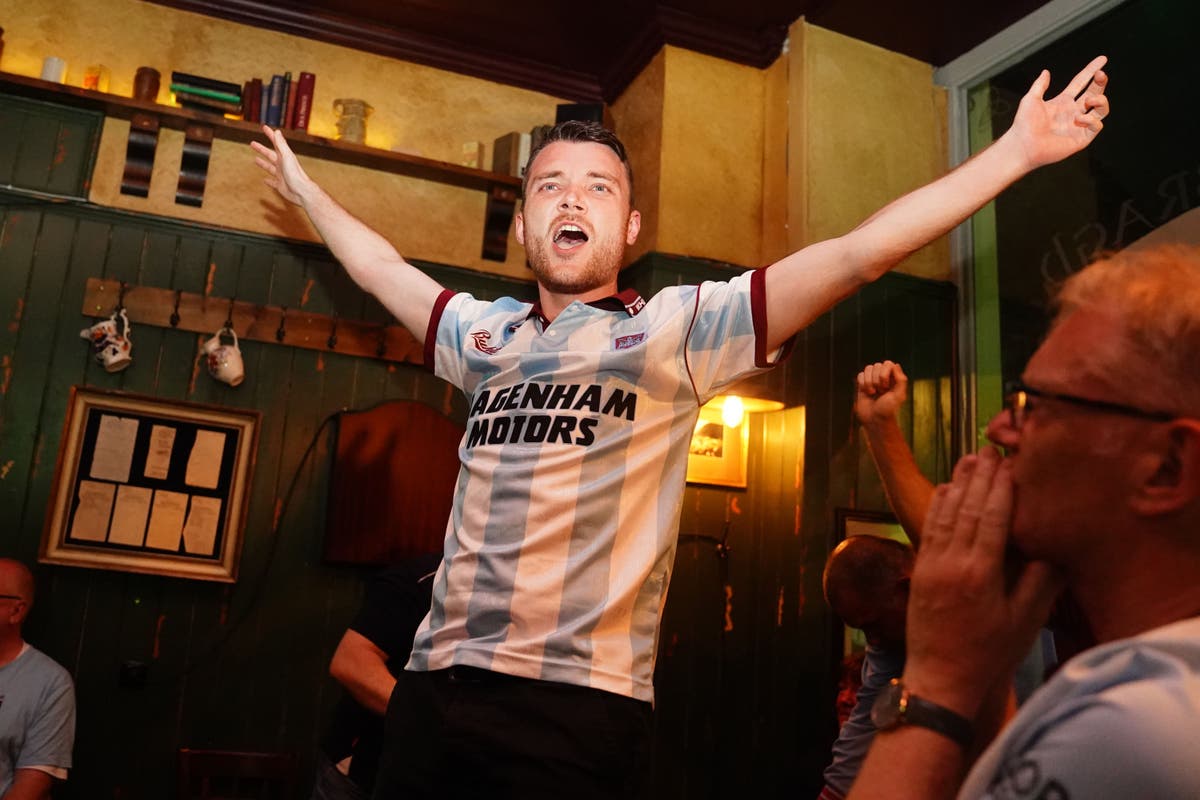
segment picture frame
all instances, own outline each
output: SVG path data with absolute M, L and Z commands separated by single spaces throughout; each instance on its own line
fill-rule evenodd
M 235 583 L 262 414 L 258 411 L 214 406 L 76 386 L 71 390 L 39 554 L 40 562 Z
M 690 442 L 686 481 L 690 484 L 711 485 L 746 489 L 747 483 L 748 425 L 744 422 L 736 427 L 725 426 L 718 410 L 702 407 Z
M 911 546 L 911 542 L 895 515 L 889 512 L 870 511 L 846 508 L 835 508 L 835 529 L 837 542 L 856 535 L 873 535 L 896 540 Z

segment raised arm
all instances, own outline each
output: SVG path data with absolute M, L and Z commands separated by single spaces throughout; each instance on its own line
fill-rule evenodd
M 895 416 L 907 398 L 908 379 L 899 365 L 889 360 L 867 366 L 858 374 L 855 413 L 861 424 L 891 507 L 914 545 L 918 546 L 924 521 L 934 493 L 934 485 L 921 472 Z
M 281 131 L 264 126 L 263 130 L 271 144 L 270 148 L 257 141 L 250 144 L 257 155 L 255 163 L 268 174 L 265 183 L 275 189 L 284 199 L 303 208 L 326 244 L 354 281 L 363 289 L 376 297 L 412 334 L 418 341 L 423 343 L 433 306 L 442 289 L 438 283 L 405 261 L 386 239 L 345 210 L 305 173 Z
M 1100 130 L 1109 105 L 1104 93 L 1108 77 L 1100 70 L 1107 58 L 1099 56 L 1086 66 L 1056 98 L 1044 99 L 1051 76 L 1044 70 L 1021 101 L 1012 127 L 988 148 L 939 179 L 890 203 L 844 236 L 811 245 L 777 262 L 766 273 L 768 350 L 776 348 L 834 304 L 887 271 L 909 255 L 952 229 L 1022 176 L 1040 166 L 1060 160 L 1086 147 Z

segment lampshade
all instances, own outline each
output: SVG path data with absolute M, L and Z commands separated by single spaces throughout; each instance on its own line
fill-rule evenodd
M 777 411 L 786 407 L 782 401 L 755 397 L 746 397 L 733 393 L 717 396 L 704 405 L 706 409 L 711 409 L 719 414 L 725 425 L 729 427 L 738 427 L 744 419 L 745 414 Z
M 785 408 L 785 389 L 786 377 L 784 369 L 778 368 L 755 374 L 728 388 L 724 394 L 715 397 L 704 405 L 709 418 L 718 417 L 729 427 L 738 427 L 744 419 L 745 414 L 779 411 Z

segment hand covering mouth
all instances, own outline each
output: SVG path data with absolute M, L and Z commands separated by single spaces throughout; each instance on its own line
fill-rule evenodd
M 577 225 L 568 222 L 560 225 L 554 230 L 553 243 L 557 246 L 563 249 L 569 249 L 583 244 L 587 242 L 589 237 L 583 229 Z

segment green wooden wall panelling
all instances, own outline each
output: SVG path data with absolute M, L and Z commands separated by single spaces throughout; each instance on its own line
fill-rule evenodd
M 97 145 L 104 120 L 103 113 L 72 108 L 0 94 L 0 184 L 52 194 L 81 198 L 86 197 Z

